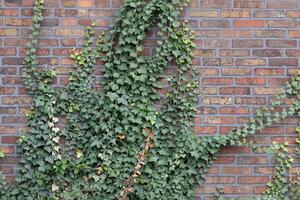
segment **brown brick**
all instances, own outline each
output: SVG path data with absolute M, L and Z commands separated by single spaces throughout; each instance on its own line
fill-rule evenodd
M 263 20 L 236 20 L 233 22 L 233 26 L 235 27 L 244 28 L 263 28 L 265 25 L 265 21 Z
M 283 50 L 277 49 L 254 49 L 253 52 L 253 56 L 262 57 L 279 57 L 283 56 Z
M 18 105 L 25 104 L 30 104 L 31 102 L 31 98 L 27 96 L 16 96 L 14 97 L 3 97 L 2 99 L 2 103 L 5 105 L 11 105 L 20 104 Z
M 0 95 L 12 95 L 14 93 L 15 89 L 14 87 L 6 87 L 0 86 Z
M 17 36 L 18 34 L 18 29 L 12 28 L 0 28 L 0 36 Z
M 267 4 L 267 8 L 276 9 L 293 9 L 297 8 L 298 4 L 297 6 L 297 0 L 269 0 Z
M 300 49 L 287 49 L 286 51 L 286 55 L 290 57 L 300 57 Z
M 234 8 L 264 8 L 264 1 L 262 0 L 234 0 Z
M 241 78 L 236 78 L 235 81 L 236 79 L 236 84 L 241 85 L 264 85 L 266 84 L 266 80 L 265 78 L 249 77 L 243 77 Z
M 18 9 L 10 8 L 0 8 L 0 16 L 18 16 L 19 12 L 19 11 Z
M 227 174 L 245 175 L 249 175 L 248 174 L 250 175 L 252 173 L 252 169 L 249 167 L 223 167 L 222 169 L 222 173 Z
M 213 77 L 209 78 L 203 78 L 203 82 L 202 80 L 203 85 L 231 85 L 233 83 L 233 79 L 232 78 L 218 77 L 214 78 L 216 77 Z
M 16 114 L 16 107 L 0 107 L 0 113 L 3 114 Z
M 286 12 L 286 16 L 292 18 L 300 18 L 300 10 L 291 10 Z
M 216 50 L 212 49 L 197 49 L 193 52 L 195 52 L 194 54 L 195 56 L 206 57 L 216 57 Z
M 254 48 L 252 47 L 263 47 L 263 41 L 259 39 L 234 39 L 233 42 L 233 47 L 236 48 L 250 47 Z
M 243 184 L 267 184 L 265 183 L 269 182 L 269 177 L 267 176 L 240 176 L 242 177 L 238 177 L 238 183 Z
M 231 76 L 239 76 L 250 75 L 252 71 L 251 69 L 239 68 L 224 68 L 226 69 L 222 69 L 222 75 Z
M 288 36 L 291 38 L 300 38 L 300 31 L 298 30 L 290 30 L 292 31 L 288 31 Z
M 253 165 L 264 164 L 268 164 L 269 162 L 269 158 L 266 156 L 241 156 L 240 158 L 239 156 L 238 163 L 241 164 Z
M 235 30 L 231 29 L 224 29 L 226 30 L 222 30 L 222 36 L 226 38 L 248 38 L 252 37 L 252 31 L 250 30 L 241 30 L 233 29 Z
M 92 7 L 93 5 L 93 0 L 78 0 L 78 6 L 81 7 Z
M 70 37 L 75 36 L 83 36 L 84 32 L 84 30 L 76 29 L 57 29 L 56 32 L 56 36 L 64 36 L 68 37 L 72 36 Z
M 196 18 L 201 17 L 210 18 L 214 18 L 218 17 L 218 12 L 215 10 L 206 11 L 204 10 L 191 10 L 189 13 L 190 17 L 198 17 Z
M 250 113 L 248 108 L 247 107 L 243 107 L 229 106 L 222 106 L 224 107 L 220 107 L 219 110 L 220 114 L 227 114 L 232 115 L 237 114 L 241 115 L 248 114 Z
M 0 47 L 0 55 L 3 56 L 15 56 L 16 54 L 16 48 L 14 47 Z
M 270 58 L 269 61 L 269 65 L 272 66 L 298 66 L 298 58 Z
M 233 156 L 218 156 L 216 161 L 214 161 L 214 164 L 230 164 L 235 162 L 236 158 Z
M 238 66 L 264 66 L 266 65 L 266 61 L 264 59 L 260 58 L 244 58 L 246 59 L 237 58 L 235 64 Z
M 76 0 L 63 0 L 61 3 L 63 7 L 75 7 L 76 5 Z
M 285 37 L 285 31 L 283 30 L 255 30 L 254 34 L 256 36 L 254 37 L 261 38 L 281 38 Z
M 250 56 L 250 51 L 246 49 L 221 49 L 220 52 L 220 56 L 225 57 L 241 57 Z
M 283 48 L 290 48 L 297 47 L 297 41 L 295 40 L 285 40 L 274 39 L 270 40 L 267 40 L 266 44 L 268 47 Z
M 204 58 L 203 61 L 203 65 L 206 66 L 231 66 L 235 63 L 233 63 L 233 59 L 231 58 Z
M 256 18 L 283 18 L 285 15 L 283 10 L 256 10 L 254 11 L 253 12 L 253 16 Z
M 203 8 L 218 8 L 216 9 L 225 8 L 230 8 L 231 6 L 231 0 L 201 0 L 200 3 L 200 7 Z
M 253 94 L 258 95 L 275 95 L 279 94 L 282 90 L 281 88 L 275 87 L 270 87 L 268 88 L 253 88 Z
M 196 134 L 215 134 L 217 131 L 217 127 L 215 126 L 195 126 L 194 130 Z
M 260 76 L 277 76 L 284 75 L 285 71 L 284 73 L 284 69 L 276 68 L 262 68 L 258 69 L 255 69 L 255 75 Z
M 195 36 L 198 37 L 209 38 L 213 38 L 220 37 L 220 30 L 212 29 L 207 29 L 205 30 L 195 30 Z
M 252 194 L 252 190 L 251 186 L 241 186 L 243 185 L 235 186 L 227 186 L 225 185 L 222 190 L 223 190 L 224 194 L 232 194 L 236 195 L 243 194 Z
M 200 26 L 202 27 L 213 28 L 226 28 L 230 27 L 230 22 L 227 20 L 203 20 L 200 22 Z
M 207 176 L 205 180 L 205 183 L 210 184 L 225 184 L 236 183 L 236 178 L 231 176 Z
M 220 39 L 205 39 L 203 42 L 203 47 L 206 48 L 229 48 L 230 46 L 230 42 L 231 44 L 230 40 Z
M 228 18 L 250 18 L 251 16 L 251 11 L 249 10 L 222 10 L 221 13 L 221 17 Z
M 250 88 L 244 87 L 221 87 L 220 90 L 220 94 L 225 95 L 249 95 L 250 93 Z

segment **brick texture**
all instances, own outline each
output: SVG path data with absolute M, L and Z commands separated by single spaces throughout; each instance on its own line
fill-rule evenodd
M 200 137 L 205 135 L 226 134 L 232 128 L 239 126 L 249 118 L 260 107 L 269 103 L 273 96 L 278 93 L 289 76 L 295 73 L 295 69 L 299 68 L 300 44 L 300 4 L 298 0 L 191 0 L 190 7 L 186 10 L 184 18 L 189 20 L 191 28 L 195 31 L 197 48 L 195 52 L 194 65 L 203 74 L 199 78 L 200 85 L 198 91 L 200 97 L 197 115 L 195 119 L 195 132 Z M 18 132 L 26 130 L 24 114 L 28 111 L 31 102 L 31 98 L 27 96 L 20 80 L 21 65 L 28 33 L 28 27 L 31 23 L 33 0 L 0 0 L 0 134 L 0 149 L 6 153 L 6 158 L 0 161 L 0 170 L 12 179 L 16 171 L 15 166 L 19 159 L 17 154 L 16 143 Z M 38 52 L 41 57 L 40 62 L 47 63 L 57 60 L 57 70 L 59 75 L 54 84 L 59 86 L 67 84 L 67 75 L 71 68 L 71 63 L 68 55 L 73 47 L 80 47 L 84 27 L 90 24 L 92 19 L 96 19 L 97 29 L 106 30 L 114 15 L 121 5 L 122 0 L 46 0 L 45 20 L 43 25 L 39 42 L 40 48 Z M 253 152 L 249 147 L 226 147 L 221 151 L 209 172 L 206 182 L 196 189 L 196 199 L 211 199 L 217 187 L 223 187 L 226 197 L 247 199 L 263 192 L 266 184 L 272 177 L 272 167 L 274 163 L 271 156 L 261 152 Z M 286 136 L 290 142 L 294 143 L 296 135 L 294 129 L 299 120 L 291 118 L 276 126 L 260 132 L 250 139 L 263 146 L 269 146 L 272 141 L 282 141 Z M 151 55 L 156 44 L 155 39 L 155 30 L 149 32 L 145 45 L 144 55 Z M 293 173 L 300 172 L 300 167 L 294 169 Z M 173 69 L 168 69 L 166 73 L 171 73 Z

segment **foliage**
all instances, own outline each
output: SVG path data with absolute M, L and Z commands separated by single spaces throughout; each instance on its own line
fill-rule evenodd
M 8 188 L 6 184 L 1 184 L 1 199 L 16 200 L 30 199 L 54 200 L 63 199 L 67 200 L 120 199 L 146 199 L 150 200 L 161 199 L 192 199 L 194 195 L 194 188 L 197 182 L 203 182 L 206 174 L 221 147 L 243 143 L 248 136 L 299 111 L 299 101 L 279 112 L 275 108 L 281 104 L 283 99 L 289 96 L 299 97 L 299 77 L 292 78 L 286 89 L 270 107 L 263 108 L 250 122 L 239 128 L 233 130 L 227 135 L 197 138 L 193 132 L 193 119 L 197 97 L 195 90 L 198 86 L 197 77 L 192 68 L 192 52 L 195 47 L 192 34 L 185 24 L 178 20 L 180 13 L 188 4 L 189 0 L 126 0 L 117 17 L 114 26 L 105 36 L 101 33 L 94 43 L 95 33 L 91 26 L 86 29 L 84 47 L 79 51 L 74 50 L 71 56 L 74 62 L 74 70 L 70 73 L 69 84 L 64 88 L 55 89 L 51 84 L 56 75 L 53 66 L 38 67 L 37 52 L 37 38 L 42 18 L 43 0 L 36 0 L 29 44 L 24 62 L 25 68 L 23 75 L 24 85 L 33 98 L 32 110 L 27 115 L 29 132 L 21 136 L 19 141 L 22 158 L 19 165 L 15 184 Z M 155 56 L 142 56 L 142 42 L 153 25 L 157 25 L 159 38 Z M 161 96 L 156 93 L 156 89 L 161 88 L 162 77 L 164 70 L 172 60 L 178 65 L 173 75 L 167 79 L 169 90 L 166 96 Z M 100 91 L 93 87 L 94 81 L 93 70 L 100 58 L 104 64 L 102 87 Z

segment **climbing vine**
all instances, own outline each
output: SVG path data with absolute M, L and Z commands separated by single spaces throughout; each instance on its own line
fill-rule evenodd
M 53 88 L 52 83 L 56 75 L 54 62 L 48 66 L 39 67 L 37 56 L 37 39 L 42 20 L 43 0 L 36 0 L 30 37 L 31 41 L 28 45 L 24 65 L 23 79 L 25 87 L 33 99 L 31 111 L 27 114 L 29 131 L 21 135 L 19 141 L 21 158 L 15 182 L 11 187 L 1 181 L 0 186 L 1 199 L 17 200 L 22 199 L 63 200 L 136 199 L 146 199 L 150 200 L 161 199 L 192 199 L 194 195 L 194 188 L 197 182 L 204 182 L 206 174 L 221 147 L 245 143 L 246 137 L 287 117 L 296 114 L 299 110 L 299 76 L 292 78 L 286 88 L 269 107 L 262 108 L 253 119 L 243 126 L 233 130 L 227 135 L 197 138 L 193 132 L 193 120 L 197 98 L 195 90 L 198 86 L 197 75 L 192 68 L 193 36 L 188 26 L 177 18 L 190 0 L 126 0 L 119 12 L 114 25 L 107 33 L 96 34 L 92 26 L 86 29 L 84 38 L 85 44 L 81 50 L 74 50 L 71 56 L 74 62 L 74 69 L 70 74 L 68 85 L 64 88 Z M 157 26 L 159 39 L 154 56 L 142 56 L 143 47 L 142 42 L 152 26 Z M 161 96 L 155 91 L 162 87 L 164 71 L 173 60 L 177 65 L 176 71 L 166 80 L 169 90 L 166 96 Z M 101 90 L 95 89 L 93 72 L 99 58 L 104 64 Z M 279 111 L 274 108 L 281 105 L 284 99 L 294 95 L 298 99 L 290 106 Z

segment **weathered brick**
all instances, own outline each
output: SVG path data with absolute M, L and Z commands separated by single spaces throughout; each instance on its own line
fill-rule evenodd
M 252 169 L 249 167 L 223 167 L 222 169 L 222 173 L 227 174 L 245 175 L 250 174 L 252 173 Z M 238 152 L 240 151 L 235 151 Z
M 30 104 L 31 102 L 31 98 L 27 96 L 15 96 L 13 97 L 3 97 L 2 100 L 2 104 L 7 105 L 14 105 L 18 104 L 19 105 L 26 104 Z
M 93 0 L 79 0 L 78 3 L 79 8 L 80 7 L 85 7 L 83 8 L 88 7 L 92 7 L 94 2 Z
M 295 28 L 299 25 L 298 24 L 296 20 L 271 20 L 267 21 L 267 23 L 268 27 L 273 28 Z
M 253 165 L 264 164 L 268 164 L 270 162 L 268 157 L 266 156 L 242 156 L 238 158 L 238 163 L 241 164 Z
M 262 0 L 234 0 L 234 8 L 264 8 L 264 1 Z
M 298 58 L 270 58 L 269 61 L 269 65 L 272 66 L 298 66 Z
M 205 105 L 213 105 L 211 104 L 220 105 L 229 105 L 233 103 L 233 98 L 229 97 L 203 97 L 202 99 L 202 103 Z
M 244 58 L 246 59 L 237 58 L 235 64 L 238 66 L 265 66 L 266 64 L 266 63 L 265 59 L 259 58 Z
M 0 36 L 17 36 L 18 34 L 18 29 L 12 28 L 0 28 Z
M 218 11 L 214 10 L 210 11 L 202 10 L 192 10 L 189 12 L 189 16 L 192 17 L 198 17 L 196 18 L 201 17 L 210 18 L 214 18 L 218 17 Z
M 250 18 L 251 16 L 251 11 L 249 10 L 222 10 L 221 13 L 221 17 L 228 18 Z
M 205 85 L 231 85 L 233 83 L 233 79 L 231 78 L 212 77 L 210 78 L 204 78 L 202 82 Z
M 286 15 L 285 14 L 283 10 L 257 10 L 253 11 L 253 16 L 256 18 L 282 18 Z
M 228 68 L 222 69 L 222 75 L 233 76 L 239 76 L 250 75 L 252 71 L 251 69 L 240 68 L 236 68 L 236 67 L 234 68 Z
M 221 49 L 220 52 L 220 56 L 225 57 L 241 57 L 250 56 L 250 51 L 246 49 Z
M 277 30 L 255 30 L 254 35 L 256 36 L 254 37 L 261 38 L 281 38 L 285 37 L 285 31 L 283 30 L 279 30 L 275 29 Z
M 284 75 L 285 71 L 284 73 L 284 69 L 276 68 L 258 68 L 260 69 L 255 69 L 255 75 L 260 76 L 280 76 Z

